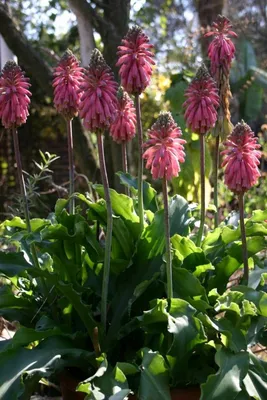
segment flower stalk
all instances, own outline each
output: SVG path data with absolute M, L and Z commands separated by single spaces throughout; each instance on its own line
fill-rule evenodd
M 197 238 L 197 246 L 200 246 L 204 231 L 205 219 L 205 212 L 206 214 L 205 205 L 205 136 L 204 134 L 200 134 L 200 181 L 201 193 L 201 197 L 200 204 L 201 202 L 200 217 L 200 225 Z
M 101 176 L 103 185 L 107 211 L 107 225 L 105 245 L 105 250 L 103 270 L 102 294 L 101 305 L 101 320 L 105 331 L 106 330 L 107 322 L 107 303 L 109 282 L 111 253 L 112 237 L 113 220 L 112 219 L 112 208 L 110 195 L 108 178 L 107 173 L 104 152 L 103 135 L 100 130 L 97 133 L 97 141 L 99 156 L 99 160 Z
M 172 268 L 171 243 L 170 238 L 170 229 L 169 212 L 168 195 L 168 191 L 167 180 L 165 176 L 162 181 L 163 194 L 164 210 L 164 223 L 165 231 L 166 261 L 166 265 L 167 287 L 167 295 L 168 299 L 174 298 L 173 297 L 173 289 Z
M 214 215 L 214 222 L 215 228 L 218 227 L 219 223 L 219 211 L 218 206 L 219 208 L 218 197 L 218 180 L 219 160 L 219 154 L 220 156 L 219 150 L 220 140 L 220 136 L 218 135 L 215 140 L 215 144 L 214 161 L 214 182 L 213 180 L 214 186 L 214 204 L 216 208 Z
M 123 141 L 122 140 L 121 147 L 122 153 L 122 157 L 123 171 L 125 174 L 128 173 L 128 168 L 127 151 L 127 142 Z M 128 196 L 130 196 L 130 191 L 128 187 L 126 185 L 125 190 L 125 194 Z
M 140 231 L 142 232 L 144 228 L 144 216 L 143 193 L 143 137 L 142 126 L 141 117 L 140 98 L 139 94 L 136 94 L 135 97 L 136 116 L 137 120 L 137 124 L 138 146 L 138 212 L 140 220 Z
M 75 169 L 74 164 L 73 140 L 72 125 L 72 120 L 68 119 L 67 118 L 66 124 L 67 122 L 67 126 L 68 146 L 68 150 L 69 170 L 69 198 L 70 196 L 69 205 L 69 213 L 74 215 L 75 211 L 75 201 L 73 196 L 74 190 L 74 173 Z
M 246 235 L 244 219 L 244 194 L 245 193 L 241 192 L 238 197 L 239 201 L 240 224 L 242 247 L 243 262 L 244 274 L 243 278 L 244 280 L 244 284 L 248 284 L 249 275 L 248 258 Z

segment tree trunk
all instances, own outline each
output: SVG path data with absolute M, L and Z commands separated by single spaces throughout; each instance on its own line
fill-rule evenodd
M 91 20 L 85 10 L 84 11 L 82 6 L 81 8 L 76 0 L 69 0 L 69 4 L 70 8 L 75 15 L 77 22 L 80 41 L 80 46 L 81 62 L 83 66 L 87 66 L 89 63 L 92 50 L 96 47 L 93 32 L 93 28 Z
M 206 0 L 195 0 L 195 7 L 197 11 L 199 20 L 200 27 L 202 28 L 206 28 L 207 26 L 211 26 L 212 22 L 216 19 L 217 15 L 223 13 L 224 6 L 225 4 L 225 0 L 212 0 L 214 1 Z M 201 48 L 204 61 L 206 61 L 207 57 L 207 52 L 209 41 L 209 40 L 201 35 L 200 40 Z
M 52 83 L 52 70 L 43 58 L 31 44 L 16 24 L 5 5 L 0 4 L 0 32 L 8 46 L 19 59 L 25 70 L 33 76 L 36 81 L 49 97 L 53 97 Z M 88 138 L 84 132 L 81 123 L 78 119 L 74 119 L 75 145 L 75 158 L 83 174 L 87 176 L 89 180 L 94 180 L 99 178 L 99 170 L 93 150 Z

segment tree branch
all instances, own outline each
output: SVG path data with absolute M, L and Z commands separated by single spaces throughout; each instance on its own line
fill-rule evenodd
M 80 12 L 89 17 L 93 26 L 101 36 L 104 34 L 107 29 L 110 29 L 110 24 L 105 21 L 100 15 L 95 8 L 94 8 L 85 0 L 75 0 L 75 7 L 80 10 Z
M 12 18 L 8 11 L 8 8 L 4 4 L 0 4 L 0 18 L 1 22 L 0 27 L 0 33 L 3 37 L 8 46 L 14 54 L 18 56 L 21 62 L 26 70 L 30 71 L 35 78 L 38 84 L 50 95 L 52 95 L 52 88 L 51 84 L 52 74 L 52 70 L 45 61 L 32 46 L 21 31 Z

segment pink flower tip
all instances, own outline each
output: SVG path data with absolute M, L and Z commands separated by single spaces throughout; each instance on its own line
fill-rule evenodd
M 231 64 L 235 54 L 235 48 L 234 44 L 229 36 L 236 37 L 238 36 L 232 29 L 232 25 L 229 19 L 223 16 L 218 15 L 217 19 L 212 25 L 211 31 L 205 34 L 205 36 L 213 36 L 213 39 L 209 46 L 208 51 L 208 56 L 211 61 L 211 72 L 214 77 L 218 78 L 219 70 L 221 66 L 224 74 L 226 75 L 229 73 Z
M 29 79 L 25 77 L 24 73 L 18 65 L 13 61 L 8 61 L 5 65 L 0 75 L 0 118 L 5 128 L 9 129 L 13 127 L 17 127 L 25 123 L 29 114 L 28 109 L 30 102 L 31 92 L 28 90 L 30 86 Z
M 224 156 L 222 167 L 225 167 L 225 183 L 231 191 L 238 194 L 246 192 L 249 189 L 255 184 L 260 176 L 260 172 L 258 166 L 260 163 L 261 153 L 258 149 L 261 147 L 257 139 L 249 126 L 243 121 L 235 126 L 230 136 L 229 136 L 224 144 L 225 150 L 220 153 Z
M 114 140 L 118 143 L 130 141 L 135 135 L 136 131 L 136 113 L 135 108 L 133 102 L 127 93 L 120 88 L 117 95 L 118 101 L 115 114 L 115 118 L 110 127 L 110 134 Z
M 119 72 L 122 85 L 129 94 L 139 94 L 143 92 L 150 83 L 152 72 L 152 67 L 155 63 L 153 59 L 155 55 L 150 51 L 154 47 L 151 43 L 150 45 L 148 36 L 144 33 L 140 27 L 134 25 L 128 32 L 122 41 L 122 45 L 118 47 L 118 61 L 116 65 L 120 67 Z
M 82 81 L 80 85 L 80 91 L 82 94 L 79 109 L 79 114 L 83 121 L 84 127 L 92 132 L 98 130 L 104 130 L 109 127 L 114 118 L 117 105 L 117 92 L 118 86 L 114 78 L 111 68 L 107 65 L 105 60 L 99 50 L 94 49 L 92 53 L 89 65 L 85 70 Z
M 54 104 L 57 111 L 63 115 L 68 120 L 73 118 L 78 113 L 78 109 L 80 101 L 81 94 L 79 91 L 79 86 L 81 81 L 83 70 L 79 65 L 79 63 L 77 59 L 72 52 L 68 49 L 64 54 L 61 59 L 54 71 L 53 88 L 54 86 Z
M 143 145 L 146 150 L 143 155 L 143 159 L 147 160 L 146 167 L 147 169 L 151 169 L 153 179 L 166 178 L 168 181 L 174 177 L 177 177 L 180 171 L 180 163 L 184 163 L 185 159 L 184 145 L 186 141 L 180 138 L 182 134 L 181 130 L 177 125 L 169 112 L 162 112 L 152 127 L 148 132 L 149 139 Z
M 200 134 L 204 134 L 214 127 L 217 119 L 217 110 L 220 101 L 217 88 L 215 82 L 211 77 L 207 69 L 203 63 L 202 65 L 198 70 L 196 76 L 191 83 L 185 92 L 185 96 L 187 99 L 182 106 L 185 108 L 185 117 L 187 125 L 193 132 Z

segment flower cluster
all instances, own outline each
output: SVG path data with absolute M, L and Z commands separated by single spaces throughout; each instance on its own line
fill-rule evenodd
M 260 163 L 261 152 L 258 150 L 260 146 L 257 139 L 249 126 L 243 121 L 237 124 L 225 143 L 225 150 L 220 153 L 225 157 L 222 166 L 225 167 L 225 182 L 229 189 L 235 193 L 241 193 L 245 192 L 253 186 L 257 181 L 260 175 L 258 167 Z
M 127 93 L 120 88 L 118 92 L 118 99 L 117 108 L 115 114 L 115 118 L 110 127 L 110 134 L 114 140 L 118 143 L 130 141 L 135 135 L 136 125 L 136 114 L 133 102 L 130 98 Z
M 184 163 L 185 159 L 184 145 L 186 141 L 180 138 L 182 134 L 181 130 L 174 121 L 170 113 L 168 112 L 162 112 L 152 127 L 148 132 L 149 138 L 144 145 L 145 151 L 142 157 L 147 160 L 146 167 L 147 169 L 151 169 L 153 179 L 166 178 L 168 181 L 174 177 L 177 177 L 180 171 L 180 163 Z
M 237 37 L 237 34 L 231 29 L 232 27 L 231 22 L 225 16 L 218 15 L 217 19 L 212 25 L 212 30 L 204 36 L 212 36 L 214 37 L 208 48 L 208 55 L 211 61 L 211 72 L 214 77 L 217 77 L 220 67 L 222 67 L 224 73 L 226 76 L 229 72 L 231 64 L 235 54 L 235 47 L 230 37 L 228 36 Z
M 27 117 L 29 114 L 28 109 L 30 102 L 31 92 L 28 90 L 30 86 L 29 79 L 24 76 L 24 73 L 16 63 L 12 61 L 8 61 L 1 72 L 0 79 L 0 116 L 3 126 L 8 129 L 19 126 L 26 122 Z
M 78 109 L 80 101 L 81 94 L 79 91 L 79 85 L 81 81 L 82 75 L 82 69 L 79 65 L 79 62 L 70 50 L 67 50 L 64 54 L 54 72 L 53 86 L 54 88 L 54 103 L 56 110 L 60 113 L 67 119 L 72 119 L 78 113 Z
M 187 125 L 193 132 L 200 134 L 205 134 L 215 125 L 217 118 L 217 109 L 219 105 L 219 97 L 217 88 L 215 83 L 204 64 L 199 69 L 194 79 L 186 90 L 185 95 L 187 99 L 183 105 L 186 109 L 185 114 Z
M 79 115 L 84 121 L 84 127 L 92 132 L 96 130 L 104 130 L 109 127 L 115 116 L 117 100 L 117 96 L 116 96 L 118 87 L 113 74 L 110 68 L 106 63 L 101 53 L 95 48 L 92 53 L 89 65 L 84 72 L 83 79 L 80 86 L 81 97 L 79 109 Z
M 149 85 L 152 73 L 152 67 L 155 63 L 153 59 L 154 54 L 149 50 L 153 48 L 153 45 L 149 43 L 149 38 L 145 35 L 140 27 L 136 26 L 130 29 L 125 37 L 122 41 L 122 45 L 118 47 L 118 53 L 119 58 L 116 65 L 120 67 L 119 72 L 121 79 L 121 83 L 125 90 L 130 94 L 139 94 L 143 92 L 148 85 Z

